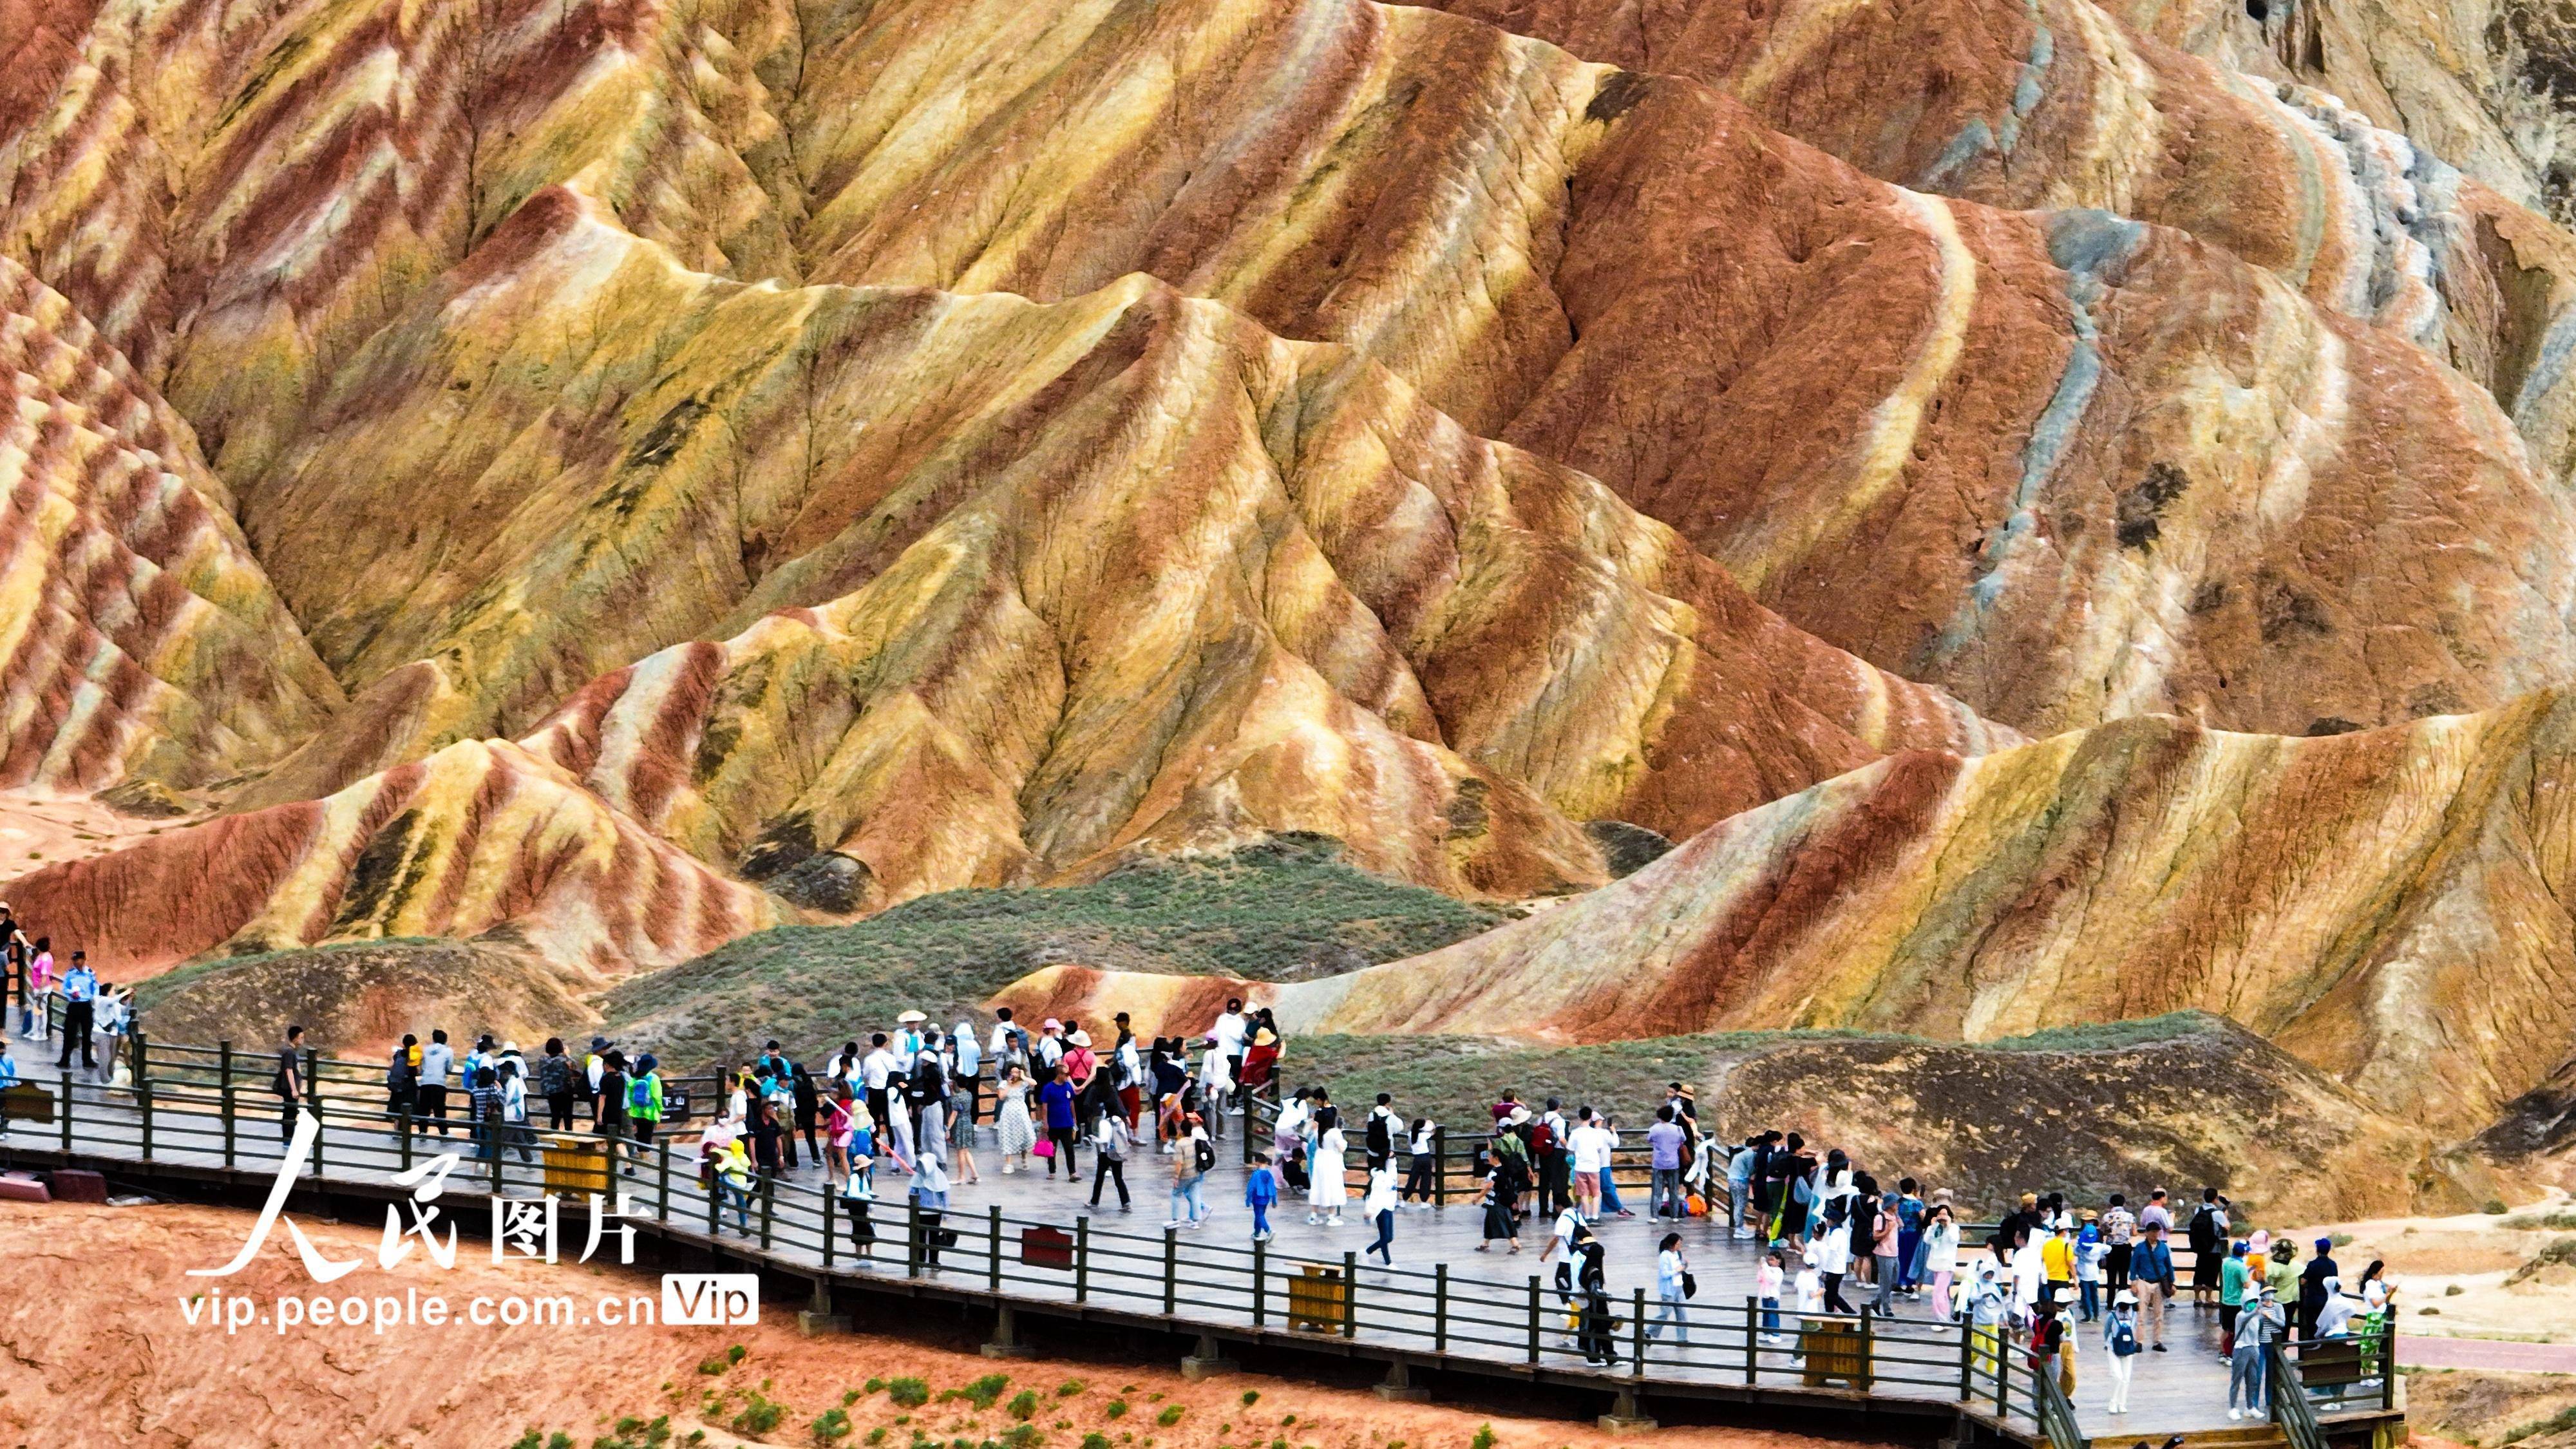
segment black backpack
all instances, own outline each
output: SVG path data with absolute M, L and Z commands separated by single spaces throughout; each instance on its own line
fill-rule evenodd
M 1199 1173 L 1203 1174 L 1212 1170 L 1216 1164 L 1216 1152 L 1211 1142 L 1202 1136 L 1193 1139 L 1193 1161 L 1195 1170 Z
M 538 1082 L 541 1095 L 552 1096 L 573 1091 L 574 1073 L 569 1057 L 557 1055 L 542 1058 L 538 1070 Z

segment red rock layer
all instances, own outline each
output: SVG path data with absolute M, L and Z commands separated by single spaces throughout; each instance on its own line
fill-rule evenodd
M 318 727 L 340 692 L 276 597 L 229 514 L 230 496 L 198 460 L 190 433 L 65 299 L 15 264 L 0 259 L 0 785 L 92 790 L 135 776 L 186 788 L 268 763 Z
M 326 799 L 285 805 L 190 826 L 101 857 L 41 869 L 9 883 L 11 904 L 60 943 L 78 943 L 102 972 L 124 982 L 210 952 L 244 954 L 327 941 L 429 935 L 472 937 L 494 932 L 559 964 L 606 974 L 682 960 L 781 918 L 781 907 L 752 888 L 729 882 L 592 797 L 560 773 L 505 742 L 470 742 L 356 784 Z

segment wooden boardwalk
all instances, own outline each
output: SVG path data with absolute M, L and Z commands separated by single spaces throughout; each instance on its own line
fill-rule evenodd
M 1120 1211 L 1113 1185 L 1092 1208 L 1088 1151 L 1079 1185 L 1041 1174 L 1002 1175 L 988 1145 L 979 1182 L 957 1182 L 934 1232 L 905 1206 L 906 1178 L 883 1170 L 863 1228 L 810 1162 L 767 1184 L 744 1221 L 697 1186 L 692 1148 L 656 1150 L 617 1182 L 633 1197 L 637 1231 L 838 1289 L 950 1296 L 1031 1313 L 1118 1322 L 1249 1345 L 1320 1346 L 1425 1371 L 1525 1376 L 1558 1385 L 1597 1386 L 1622 1406 L 1679 1396 L 1826 1412 L 1859 1429 L 1891 1418 L 2032 1445 L 2049 1441 L 2034 1410 L 2035 1382 L 2014 1353 L 1997 1360 L 1922 1303 L 1900 1300 L 1894 1321 L 1814 1320 L 1813 1355 L 1757 1337 L 1749 1301 L 1758 1250 L 1707 1218 L 1675 1224 L 1614 1216 L 1599 1224 L 1619 1326 L 1614 1366 L 1588 1364 L 1573 1334 L 1552 1265 L 1538 1261 L 1547 1227 L 1531 1223 L 1520 1255 L 1476 1251 L 1482 1210 L 1465 1203 L 1399 1212 L 1392 1268 L 1354 1261 L 1374 1236 L 1350 1201 L 1340 1227 L 1308 1224 L 1303 1203 L 1273 1209 L 1274 1242 L 1254 1245 L 1235 1141 L 1225 1142 L 1202 1193 L 1211 1213 L 1198 1228 L 1166 1231 L 1172 1164 L 1146 1146 L 1127 1161 L 1132 1210 Z M 15 1123 L 0 1160 L 39 1165 L 85 1163 L 177 1196 L 252 1193 L 274 1177 L 282 1152 L 275 1099 L 241 1088 L 229 1116 L 214 1091 L 172 1081 L 149 1095 L 81 1085 L 55 1123 Z M 2107 1414 L 2104 1355 L 2094 1329 L 2082 1332 L 2073 1408 L 2084 1436 L 2110 1447 L 2229 1430 L 2214 1315 L 2182 1307 L 2169 1315 L 2166 1353 L 2141 1355 L 2128 1415 Z M 383 1119 L 328 1104 L 305 1189 L 391 1199 L 393 1174 L 467 1141 L 389 1131 Z M 1701 1293 L 1684 1311 L 1688 1340 L 1644 1335 L 1634 1309 L 1652 1302 L 1654 1244 L 1666 1230 L 1680 1230 Z M 480 1196 L 533 1197 L 548 1189 L 546 1169 L 505 1152 L 499 1164 L 459 1163 L 446 1190 L 469 1227 L 489 1218 Z M 2340 1441 L 2391 1422 L 2374 1391 L 2349 1411 L 2327 1415 Z

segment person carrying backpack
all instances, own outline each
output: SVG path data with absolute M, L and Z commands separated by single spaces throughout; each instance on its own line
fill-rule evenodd
M 658 1061 L 655 1055 L 647 1052 L 638 1059 L 627 1087 L 627 1115 L 630 1134 L 638 1147 L 637 1160 L 651 1145 L 665 1106 L 664 1085 L 658 1074 Z M 624 1171 L 631 1177 L 636 1171 L 631 1162 Z
M 537 1090 L 548 1104 L 551 1130 L 561 1132 L 573 1130 L 573 1105 L 577 1091 L 576 1084 L 581 1075 L 568 1055 L 560 1038 L 548 1038 L 537 1069 Z
M 388 1093 L 388 1115 L 399 1120 L 411 1117 L 417 1111 L 417 1091 L 420 1079 L 418 1038 L 412 1034 L 405 1034 L 391 1055 L 386 1078 Z
M 2144 1345 L 2138 1333 L 2136 1295 L 2124 1288 L 2113 1299 L 2103 1330 L 2111 1388 L 2107 1413 L 2126 1414 L 2136 1356 L 2143 1351 Z

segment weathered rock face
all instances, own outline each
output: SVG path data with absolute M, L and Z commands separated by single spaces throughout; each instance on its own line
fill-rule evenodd
M 2086 0 L 1912 0 L 1888 5 L 1816 0 L 1761 6 L 1709 0 L 1641 7 L 1612 0 L 1446 0 L 1438 7 L 1558 44 L 1584 59 L 1703 81 L 1742 100 L 1768 124 L 1888 182 L 2001 207 L 2093 207 L 2188 232 L 2276 275 L 2324 309 L 2380 323 L 2424 344 L 2489 391 L 2518 426 L 2537 468 L 2562 481 L 2576 466 L 2576 385 L 2555 357 L 2576 327 L 2576 265 L 2561 230 L 2526 208 L 2553 204 L 2513 158 L 2517 145 L 2554 149 L 2574 85 L 2513 84 L 2510 65 L 2488 64 L 2492 103 L 2425 102 L 2422 80 L 2448 84 L 2434 56 L 2475 56 L 2503 40 L 2536 58 L 2551 48 L 2503 38 L 2550 29 L 2538 6 L 2408 7 L 2326 0 L 2137 5 Z M 2393 57 L 2404 80 L 2387 92 L 2370 66 Z M 2497 144 L 2493 121 L 2510 114 L 2514 143 Z
M 1332 980 L 1271 989 L 1283 1022 L 1304 1030 L 1489 1032 L 1576 1041 L 1742 1027 L 1845 1026 L 1972 1040 L 2194 1007 L 2229 1016 L 2339 1080 L 2377 1108 L 2456 1137 L 2476 1130 L 2576 1051 L 2576 927 L 2564 906 L 2576 857 L 2576 700 L 2553 691 L 2490 713 L 2332 738 L 2300 740 L 2219 734 L 2169 720 L 2132 720 L 1971 760 L 1904 754 L 1724 823 L 1638 873 L 1575 902 L 1437 952 Z
M 0 785 L 86 791 L 130 778 L 187 788 L 268 763 L 317 729 L 341 693 L 281 604 L 231 516 L 231 496 L 198 459 L 192 434 L 64 298 L 12 263 L 0 258 Z
M 108 855 L 41 869 L 10 882 L 12 906 L 60 940 L 80 942 L 120 980 L 132 980 L 203 953 L 247 954 L 330 941 L 422 936 L 472 937 L 493 931 L 559 965 L 606 975 L 683 960 L 786 914 L 760 891 L 725 878 L 607 806 L 559 771 L 512 744 L 463 742 L 320 799 L 229 816 L 180 829 Z
M 700 857 L 760 879 L 828 849 L 866 865 L 865 902 L 1057 872 L 1146 836 L 1180 845 L 1209 833 L 1310 830 L 1347 840 L 1373 869 L 1454 891 L 1528 895 L 1599 882 L 1598 851 L 1570 822 L 1610 814 L 1681 834 L 1908 744 L 1975 750 L 2000 737 L 1952 699 L 1873 669 L 1782 624 L 1674 536 L 1585 476 L 1468 435 L 1359 353 L 1277 340 L 1229 312 L 1136 277 L 1057 305 L 886 288 L 749 288 L 690 271 L 562 190 L 541 197 L 343 371 L 312 442 L 290 451 L 249 511 L 253 535 L 334 665 L 371 686 L 346 721 L 250 794 L 290 800 L 452 739 L 526 730 L 563 699 L 529 743 Z M 388 494 L 422 435 L 440 435 L 457 488 Z

